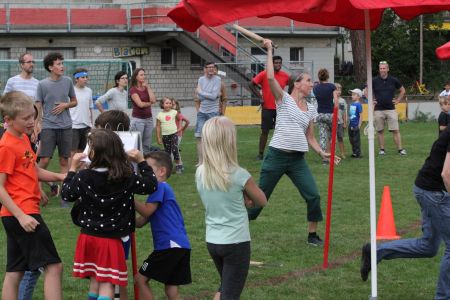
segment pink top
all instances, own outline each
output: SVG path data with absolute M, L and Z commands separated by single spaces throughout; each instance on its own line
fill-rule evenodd
M 142 119 L 146 119 L 152 117 L 152 114 L 151 107 L 142 108 L 138 107 L 134 101 L 132 101 L 132 117 Z M 129 93 L 132 97 L 133 94 L 137 94 L 140 98 L 142 102 L 150 102 L 149 94 L 146 86 L 144 90 L 141 90 L 136 87 L 131 87 Z

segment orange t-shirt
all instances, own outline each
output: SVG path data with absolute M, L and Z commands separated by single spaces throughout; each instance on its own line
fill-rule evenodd
M 36 156 L 32 149 L 28 137 L 24 134 L 19 138 L 6 131 L 0 141 L 0 173 L 5 173 L 7 177 L 4 187 L 17 206 L 26 214 L 40 214 L 40 209 L 39 205 L 41 197 L 38 180 L 38 176 L 36 168 Z M 13 216 L 3 205 L 0 212 L 0 216 Z

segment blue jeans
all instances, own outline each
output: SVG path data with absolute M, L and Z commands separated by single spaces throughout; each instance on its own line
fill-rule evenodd
M 424 190 L 414 185 L 414 194 L 421 208 L 422 218 L 422 230 L 423 234 L 421 238 L 405 239 L 390 242 L 382 244 L 377 247 L 377 263 L 384 259 L 409 258 L 421 258 L 434 257 L 438 251 L 442 239 L 445 243 L 446 249 L 441 261 L 440 271 L 435 298 L 437 300 L 446 299 L 450 299 L 450 194 L 444 191 L 430 191 Z
M 32 300 L 33 296 L 34 289 L 36 285 L 38 279 L 40 275 L 40 271 L 26 271 L 21 281 L 19 286 L 19 290 L 18 299 L 21 300 Z
M 197 115 L 197 120 L 195 130 L 195 134 L 194 134 L 196 138 L 201 138 L 201 134 L 204 123 L 208 120 L 214 117 L 219 116 L 219 112 L 207 113 L 198 112 Z
M 130 125 L 131 131 L 138 131 L 141 133 L 143 149 L 143 153 L 146 154 L 150 152 L 151 152 L 152 135 L 153 125 L 153 121 L 152 117 L 145 119 L 141 119 L 132 117 L 131 119 L 131 123 Z

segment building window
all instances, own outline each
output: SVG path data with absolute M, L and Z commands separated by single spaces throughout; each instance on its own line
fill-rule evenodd
M 303 47 L 299 48 L 300 47 L 293 47 L 295 48 L 290 48 L 290 61 L 293 62 L 299 62 L 304 61 L 304 49 Z
M 191 67 L 196 68 L 202 68 L 204 66 L 205 62 L 205 60 L 195 53 L 191 51 L 190 54 L 190 59 Z
M 251 50 L 251 55 L 266 55 L 266 53 L 264 49 L 262 48 L 256 47 L 252 47 Z
M 166 47 L 165 48 L 161 48 L 161 66 L 164 67 L 173 67 L 173 69 L 176 65 L 176 48 L 172 48 Z

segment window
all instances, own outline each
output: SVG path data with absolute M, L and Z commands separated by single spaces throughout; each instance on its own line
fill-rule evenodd
M 173 67 L 173 69 L 176 65 L 176 48 L 172 48 L 164 47 L 166 48 L 161 48 L 161 66 L 164 67 Z
M 297 47 L 292 47 L 294 48 L 290 48 L 290 61 L 293 62 L 299 62 L 304 61 L 304 49 L 302 46 L 301 48 Z
M 256 47 L 252 47 L 251 50 L 251 55 L 266 55 L 266 53 L 264 49 L 262 48 Z
M 205 63 L 205 60 L 195 53 L 191 51 L 190 54 L 190 59 L 191 67 L 200 68 L 202 68 Z

